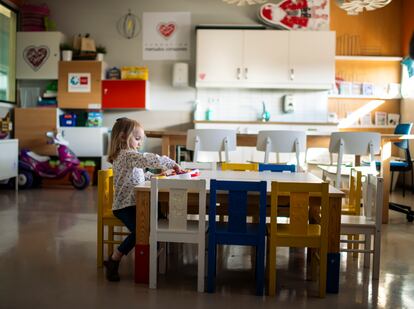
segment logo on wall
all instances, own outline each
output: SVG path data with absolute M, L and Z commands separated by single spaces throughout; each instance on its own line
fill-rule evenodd
M 23 58 L 26 63 L 30 66 L 32 70 L 37 71 L 40 69 L 47 60 L 50 54 L 50 49 L 46 46 L 35 46 L 31 45 L 31 46 L 26 47 L 23 52 Z
M 189 12 L 156 12 L 152 13 L 143 13 L 143 60 L 190 60 L 190 46 L 191 24 L 191 16 Z
M 91 74 L 89 73 L 69 73 L 68 76 L 68 92 L 78 92 L 82 93 L 91 92 Z
M 284 0 L 277 4 L 271 3 L 267 3 L 261 6 L 258 13 L 259 19 L 261 22 L 271 27 L 287 30 L 293 30 L 297 29 L 304 30 L 329 30 L 329 0 Z

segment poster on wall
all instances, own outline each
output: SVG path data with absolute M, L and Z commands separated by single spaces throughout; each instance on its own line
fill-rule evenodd
M 143 60 L 190 60 L 190 46 L 191 24 L 191 14 L 188 12 L 145 12 L 143 15 Z
M 89 73 L 69 73 L 68 76 L 68 92 L 75 93 L 87 93 L 91 92 L 91 74 Z
M 259 8 L 258 17 L 261 22 L 271 27 L 287 30 L 329 30 L 329 0 L 283 0 L 278 3 L 266 3 Z

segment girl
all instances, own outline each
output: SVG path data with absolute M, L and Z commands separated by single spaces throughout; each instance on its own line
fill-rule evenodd
M 130 252 L 135 247 L 135 235 L 136 217 L 135 196 L 134 187 L 138 184 L 150 179 L 152 175 L 150 172 L 144 173 L 145 168 L 150 168 L 173 169 L 177 172 L 182 172 L 180 166 L 170 158 L 151 153 L 141 153 L 136 150 L 141 147 L 145 136 L 144 131 L 137 121 L 126 118 L 118 118 L 112 129 L 108 160 L 113 165 L 114 177 L 114 199 L 112 207 L 113 214 L 124 223 L 131 233 L 120 245 L 108 259 L 104 264 L 106 268 L 106 278 L 110 281 L 119 281 L 120 279 L 118 272 L 119 263 L 122 257 Z

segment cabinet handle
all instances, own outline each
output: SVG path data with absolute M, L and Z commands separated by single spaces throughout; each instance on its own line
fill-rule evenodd
M 248 68 L 245 68 L 244 71 L 245 79 L 248 79 Z
M 290 80 L 294 80 L 294 69 L 290 69 Z
M 238 66 L 237 71 L 237 79 L 240 80 L 241 78 L 241 70 Z

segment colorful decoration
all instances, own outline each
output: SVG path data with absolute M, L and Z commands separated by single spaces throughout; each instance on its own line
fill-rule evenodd
M 319 30 L 329 30 L 329 0 L 284 0 L 277 4 L 271 3 L 267 3 L 261 6 L 259 10 L 259 20 L 269 26 L 281 29 L 292 30 L 296 29 Z
M 347 11 L 348 15 L 357 15 L 365 10 L 370 11 L 381 8 L 385 6 L 391 2 L 393 0 L 336 0 L 337 3 L 340 8 L 346 11 Z
M 229 4 L 236 4 L 238 6 L 250 5 L 261 4 L 267 2 L 267 0 L 222 0 L 225 2 Z
M 141 28 L 140 26 L 140 22 L 139 18 L 135 15 L 131 13 L 131 10 L 128 10 L 128 14 L 127 14 L 123 16 L 118 20 L 117 27 L 119 34 L 128 39 L 131 39 L 135 37 L 139 34 Z
M 35 71 L 38 71 L 47 60 L 50 54 L 50 52 L 49 47 L 45 46 L 40 46 L 36 47 L 36 46 L 31 45 L 27 47 L 26 47 L 23 52 L 23 58 L 28 65 Z
M 157 26 L 157 30 L 161 36 L 165 39 L 169 39 L 174 33 L 176 29 L 176 24 L 172 22 L 168 22 L 170 23 L 161 23 Z

